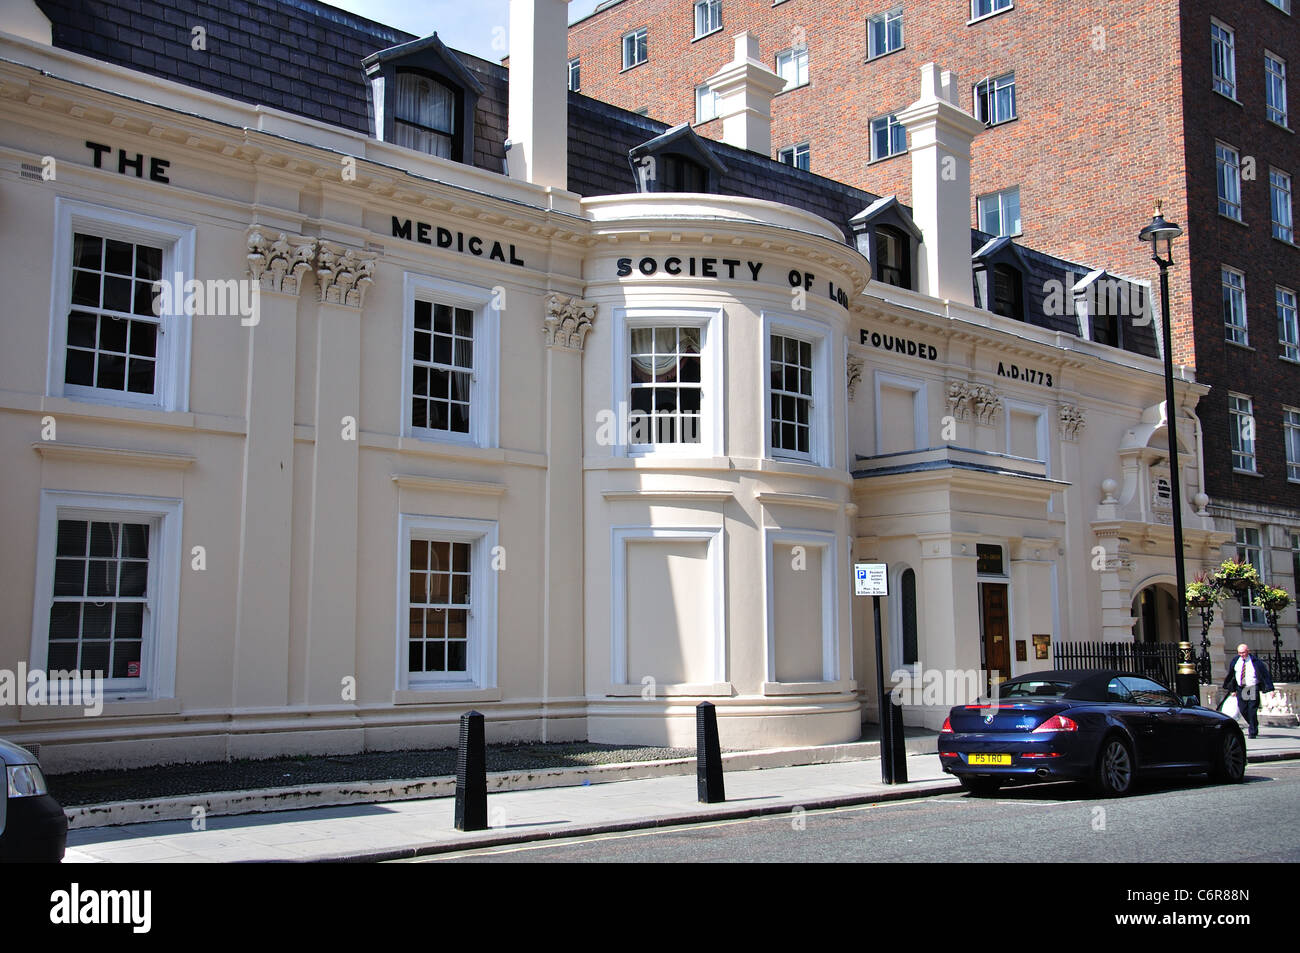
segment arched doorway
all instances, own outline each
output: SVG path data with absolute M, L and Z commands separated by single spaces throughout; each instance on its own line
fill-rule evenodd
M 1139 644 L 1177 644 L 1180 640 L 1178 606 L 1175 585 L 1161 582 L 1143 587 L 1133 598 L 1132 612 L 1136 622 L 1134 628 L 1134 641 Z

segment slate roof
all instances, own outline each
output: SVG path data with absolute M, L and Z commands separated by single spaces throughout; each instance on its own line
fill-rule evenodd
M 368 135 L 374 135 L 370 90 L 360 63 L 372 54 L 419 38 L 315 0 L 35 0 L 51 22 L 54 46 L 249 103 L 261 104 Z M 576 93 L 569 93 L 569 189 L 585 196 L 636 192 L 628 151 L 666 132 L 670 126 Z M 851 236 L 850 220 L 882 197 L 721 142 L 707 142 L 725 168 L 718 181 L 719 193 L 781 202 L 822 216 Z M 503 173 L 507 129 L 508 69 L 498 64 L 456 51 L 463 64 L 484 87 L 475 116 L 475 166 Z M 1017 245 L 1029 268 L 1023 284 L 1030 324 L 1074 334 L 1079 333 L 1072 308 L 1062 315 L 1045 314 L 1046 283 L 1052 279 L 1071 285 L 1093 269 Z M 1125 328 L 1125 349 L 1157 356 L 1153 325 Z M 191 47 L 194 26 L 206 30 L 206 50 Z M 972 253 L 994 237 L 972 229 Z

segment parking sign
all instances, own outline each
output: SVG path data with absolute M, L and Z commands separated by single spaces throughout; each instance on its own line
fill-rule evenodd
M 855 575 L 855 594 L 861 596 L 888 596 L 887 563 L 856 563 L 854 567 Z

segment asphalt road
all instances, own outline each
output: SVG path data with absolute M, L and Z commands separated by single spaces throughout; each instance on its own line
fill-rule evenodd
M 893 862 L 1178 862 L 1300 862 L 1300 761 L 1249 765 L 1245 783 L 1225 786 L 1204 780 L 1146 783 L 1130 798 L 1095 800 L 1083 786 L 1062 784 L 1018 786 L 986 799 L 959 794 L 830 810 L 598 836 L 419 858 L 419 862 Z

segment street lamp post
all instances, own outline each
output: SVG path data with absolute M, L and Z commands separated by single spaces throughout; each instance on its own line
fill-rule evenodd
M 1179 226 L 1164 219 L 1161 210 L 1161 203 L 1157 201 L 1152 222 L 1141 230 L 1138 240 L 1151 245 L 1153 261 L 1160 267 L 1160 278 L 1162 322 L 1164 341 L 1165 411 L 1170 461 L 1173 541 L 1179 616 L 1179 640 L 1180 658 L 1175 689 L 1180 697 L 1199 696 L 1199 682 L 1192 659 L 1192 648 L 1189 642 L 1184 559 L 1180 476 L 1176 430 L 1177 420 L 1174 387 L 1168 269 L 1172 262 L 1172 241 L 1184 234 Z

